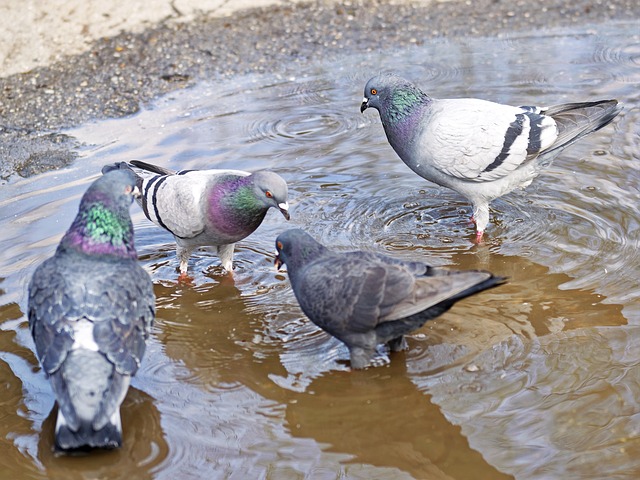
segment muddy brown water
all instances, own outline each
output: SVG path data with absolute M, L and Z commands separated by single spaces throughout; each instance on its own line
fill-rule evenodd
M 640 40 L 635 21 L 495 39 L 437 42 L 403 51 L 346 56 L 340 62 L 312 62 L 306 69 L 204 84 L 169 95 L 134 117 L 86 125 L 67 133 L 86 143 L 83 158 L 67 169 L 12 181 L 0 188 L 0 379 L 0 478 L 20 478 L 461 479 L 639 478 L 640 467 Z M 174 168 L 273 168 L 290 183 L 292 222 L 271 211 L 257 232 L 238 245 L 233 279 L 223 275 L 215 257 L 204 250 L 193 256 L 194 286 L 177 285 L 177 262 L 172 237 L 146 221 L 137 205 L 132 207 L 138 252 L 155 285 L 158 315 L 146 356 L 123 405 L 124 445 L 121 450 L 76 457 L 53 456 L 54 397 L 35 357 L 25 315 L 27 284 L 35 267 L 51 254 L 76 212 L 80 196 L 105 163 L 136 158 Z M 423 181 L 402 164 L 387 144 L 377 114 L 358 110 L 366 79 L 381 69 L 397 71 L 417 81 L 435 97 L 473 96 L 515 104 L 548 103 L 617 97 L 626 109 L 612 124 L 568 149 L 525 192 L 515 192 L 495 202 L 485 244 L 474 245 L 469 205 L 454 193 Z M 457 268 L 484 268 L 511 278 L 509 284 L 463 301 L 409 338 L 409 351 L 393 355 L 390 366 L 350 373 L 346 348 L 307 322 L 297 306 L 285 275 L 273 270 L 273 241 L 280 230 L 300 226 L 334 250 L 361 248 Z

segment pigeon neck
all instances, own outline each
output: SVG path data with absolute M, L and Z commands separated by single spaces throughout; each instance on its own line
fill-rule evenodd
M 388 104 L 383 113 L 382 120 L 385 127 L 396 128 L 402 129 L 405 124 L 410 123 L 412 118 L 415 119 L 418 115 L 431 101 L 430 97 L 414 86 L 410 85 L 396 88 L 391 94 L 388 100 Z
M 124 212 L 108 207 L 108 202 L 95 201 L 81 206 L 79 212 L 70 228 L 62 239 L 58 250 L 63 251 L 71 250 L 93 256 L 103 256 L 119 258 L 137 258 L 133 238 L 133 226 L 128 211 Z
M 296 250 L 286 262 L 289 276 L 295 278 L 300 270 L 322 256 L 327 253 L 327 249 L 320 243 L 307 241 L 308 242 L 299 242 L 296 246 Z
M 217 185 L 212 191 L 210 198 L 210 207 L 209 212 L 210 220 L 217 229 L 228 235 L 246 235 L 256 229 L 265 217 L 267 210 L 264 205 L 257 201 L 251 176 L 235 178 Z

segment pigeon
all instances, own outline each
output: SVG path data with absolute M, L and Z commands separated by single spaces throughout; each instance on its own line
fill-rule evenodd
M 77 216 L 60 242 L 54 255 L 37 267 L 28 286 L 28 322 L 40 363 L 52 386 L 58 405 L 55 433 L 55 448 L 59 451 L 95 448 L 116 448 L 122 445 L 120 406 L 127 393 L 131 378 L 138 370 L 155 316 L 155 300 L 151 278 L 138 263 L 129 208 L 137 191 L 135 174 L 125 171 L 115 171 L 100 177 L 90 186 L 82 198 Z
M 303 312 L 316 325 L 345 344 L 349 348 L 351 368 L 358 369 L 387 363 L 387 359 L 376 356 L 376 347 L 385 343 L 391 351 L 400 351 L 407 347 L 403 336 L 423 326 L 426 321 L 437 317 L 453 306 L 459 300 L 504 283 L 506 279 L 480 270 L 454 271 L 433 267 L 417 261 L 404 261 L 380 254 L 362 251 L 343 253 L 332 252 L 301 229 L 292 229 L 280 234 L 276 240 L 276 269 L 285 264 L 293 291 Z
M 464 196 L 473 204 L 473 220 L 476 225 L 476 241 L 480 242 L 489 221 L 489 202 L 518 188 L 526 188 L 543 168 L 547 167 L 562 150 L 584 136 L 609 124 L 621 110 L 617 100 L 603 100 L 579 103 L 568 103 L 547 107 L 525 106 L 515 107 L 478 99 L 436 99 L 429 96 L 412 83 L 394 74 L 376 75 L 366 83 L 361 113 L 370 107 L 378 110 L 388 141 L 405 164 L 420 176 L 438 185 L 450 188 Z
M 237 170 L 185 170 L 177 172 L 140 161 L 134 160 L 128 163 L 122 162 L 103 166 L 103 173 L 115 169 L 135 169 L 142 194 L 138 201 L 148 219 L 173 234 L 177 245 L 177 256 L 180 262 L 181 279 L 187 276 L 189 256 L 197 247 L 215 246 L 223 268 L 231 274 L 233 265 L 234 244 L 253 233 L 261 224 L 269 208 L 277 208 L 286 219 L 290 219 L 288 200 L 288 188 L 284 179 L 270 171 L 249 172 Z

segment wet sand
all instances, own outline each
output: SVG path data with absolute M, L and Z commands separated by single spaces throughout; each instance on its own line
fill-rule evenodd
M 77 158 L 77 141 L 61 133 L 64 129 L 95 119 L 130 115 L 155 98 L 170 91 L 187 87 L 205 79 L 227 78 L 249 72 L 274 73 L 284 65 L 308 62 L 320 57 L 329 59 L 345 53 L 394 50 L 440 37 L 508 36 L 514 32 L 535 31 L 579 24 L 596 25 L 614 19 L 640 18 L 640 3 L 635 0 L 545 2 L 542 6 L 525 1 L 508 2 L 491 0 L 418 2 L 396 1 L 339 2 L 331 1 L 306 3 L 263 0 L 198 2 L 189 0 L 169 2 L 155 1 L 138 11 L 123 1 L 109 2 L 107 12 L 100 4 L 92 8 L 77 0 L 73 2 L 47 3 L 49 13 L 33 1 L 25 10 L 16 12 L 5 6 L 0 26 L 14 40 L 9 52 L 5 47 L 0 65 L 0 180 L 5 181 L 13 174 L 28 176 L 69 164 Z M 32 35 L 33 49 L 26 48 Z

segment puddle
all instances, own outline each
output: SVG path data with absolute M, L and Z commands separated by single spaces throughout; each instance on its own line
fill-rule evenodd
M 172 93 L 134 117 L 89 124 L 65 133 L 85 143 L 84 157 L 65 169 L 10 181 L 0 189 L 0 276 L 0 370 L 6 383 L 0 406 L 3 418 L 0 467 L 13 478 L 118 478 L 125 472 L 138 478 L 200 477 L 205 470 L 213 478 L 443 478 L 597 478 L 640 474 L 639 339 L 640 333 L 640 92 L 640 39 L 633 22 L 499 40 L 440 41 L 387 55 L 367 54 L 268 76 L 249 76 Z M 25 316 L 27 284 L 35 267 L 50 255 L 75 215 L 80 196 L 106 162 L 139 159 L 176 169 L 207 168 L 275 169 L 289 182 L 292 221 L 270 211 L 261 227 L 237 247 L 234 280 L 222 276 L 216 257 L 201 250 L 189 262 L 196 276 L 193 288 L 176 285 L 177 263 L 172 237 L 149 223 L 136 205 L 132 207 L 138 252 L 155 285 L 159 314 L 145 359 L 123 406 L 124 449 L 80 458 L 58 458 L 51 455 L 54 398 L 35 358 Z M 375 112 L 359 113 L 363 85 L 380 69 L 402 71 L 436 97 L 474 96 L 514 104 L 544 104 L 614 97 L 625 103 L 625 111 L 611 125 L 571 146 L 527 189 L 495 201 L 485 244 L 474 246 L 469 204 L 453 192 L 435 186 L 414 175 L 392 152 Z M 509 284 L 464 301 L 409 339 L 410 350 L 394 356 L 390 366 L 361 372 L 348 372 L 346 349 L 303 319 L 285 276 L 273 270 L 273 242 L 280 230 L 301 226 L 329 247 L 339 250 L 362 248 L 459 268 L 484 268 L 511 278 Z

